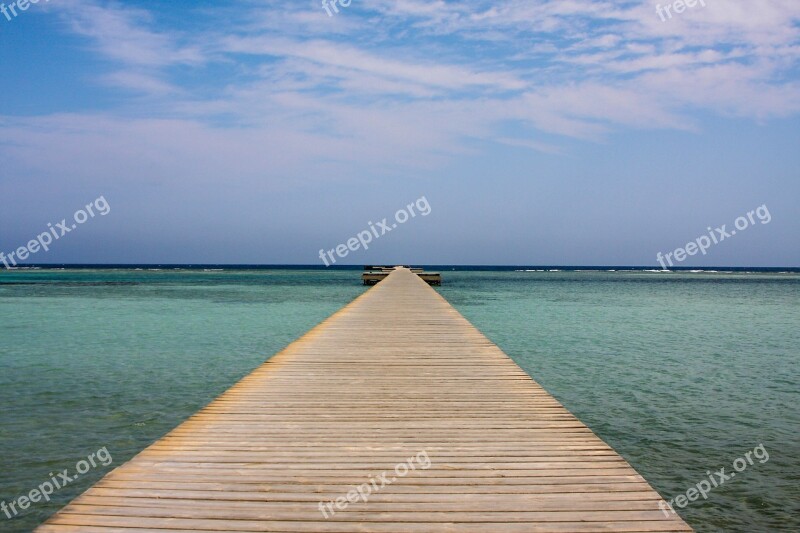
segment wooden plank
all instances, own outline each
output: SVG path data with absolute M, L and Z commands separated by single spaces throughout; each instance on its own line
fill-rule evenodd
M 497 532 L 692 531 L 679 517 L 662 513 L 663 500 L 629 464 L 555 400 L 413 272 L 399 267 L 373 288 L 282 351 L 169 434 L 108 475 L 37 530 L 44 533 L 164 531 L 339 532 Z M 391 484 L 373 489 L 367 501 L 354 501 L 325 518 L 319 505 L 346 496 L 349 490 L 378 478 L 385 471 Z M 399 476 L 394 467 L 411 459 L 416 469 Z

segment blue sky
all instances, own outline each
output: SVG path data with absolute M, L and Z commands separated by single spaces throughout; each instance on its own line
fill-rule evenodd
M 684 262 L 682 266 L 800 266 L 800 4 L 795 0 L 710 0 L 662 22 L 654 2 L 566 0 L 486 1 L 355 1 L 330 18 L 319 1 L 166 2 L 42 0 L 10 20 L 0 14 L 0 251 L 10 253 L 102 194 L 112 212 L 92 220 L 29 259 L 35 262 L 253 263 L 319 263 L 318 250 L 331 248 L 424 195 L 432 209 L 339 263 L 656 265 L 656 253 L 670 251 L 765 204 L 773 217 Z

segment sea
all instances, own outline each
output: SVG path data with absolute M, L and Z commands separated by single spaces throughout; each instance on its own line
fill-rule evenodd
M 673 271 L 628 267 L 489 267 L 427 266 L 443 274 L 443 285 L 435 289 L 530 375 L 626 459 L 669 501 L 724 469 L 731 477 L 677 511 L 697 532 L 800 532 L 800 269 L 688 269 Z M 48 266 L 0 271 L 0 502 L 12 502 L 54 478 L 66 486 L 12 516 L 0 512 L 0 532 L 29 531 L 104 476 L 179 424 L 277 352 L 366 290 L 356 268 L 216 266 Z M 81 463 L 85 472 L 67 483 L 58 473 L 75 467 L 92 455 L 110 460 Z

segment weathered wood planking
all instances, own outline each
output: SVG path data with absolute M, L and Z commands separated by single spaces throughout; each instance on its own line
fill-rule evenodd
M 678 516 L 666 517 L 659 508 L 660 497 L 632 467 L 557 402 L 432 289 L 407 269 L 399 270 L 302 337 L 156 443 L 110 474 L 39 528 L 41 533 L 154 531 L 159 532 L 436 532 L 653 532 L 692 531 Z M 424 450 L 432 460 L 429 470 L 419 469 L 325 519 L 318 505 L 345 495 L 350 490 Z

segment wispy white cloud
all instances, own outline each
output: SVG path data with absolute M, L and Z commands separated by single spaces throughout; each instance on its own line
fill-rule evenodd
M 75 34 L 87 38 L 94 50 L 99 54 L 129 67 L 145 66 L 150 67 L 161 67 L 180 64 L 200 64 L 205 60 L 200 45 L 181 45 L 181 41 L 189 39 L 189 36 L 179 36 L 166 31 L 158 31 L 152 28 L 156 19 L 156 14 L 145 9 L 123 6 L 117 3 L 105 5 L 90 1 L 62 0 L 53 6 Z
M 223 123 L 227 133 L 239 127 L 251 138 L 282 139 L 260 150 L 273 151 L 276 161 L 287 161 L 280 155 L 291 152 L 284 139 L 302 141 L 307 161 L 375 162 L 404 153 L 413 153 L 415 164 L 465 152 L 471 138 L 549 152 L 558 151 L 558 136 L 596 141 L 619 129 L 701 129 L 695 117 L 698 111 L 762 120 L 800 113 L 796 71 L 800 57 L 800 3 L 793 0 L 717 1 L 662 23 L 651 4 L 635 1 L 547 0 L 513 0 L 461 2 L 406 0 L 354 4 L 332 19 L 316 5 L 275 2 L 250 2 L 195 12 L 210 22 L 177 29 L 161 24 L 158 12 L 109 2 L 64 0 L 59 12 L 69 29 L 112 66 L 97 81 L 151 97 L 148 105 L 141 105 L 139 128 L 164 126 L 151 118 L 172 117 L 180 127 L 212 132 Z M 188 71 L 195 73 L 187 83 L 176 73 Z M 508 122 L 522 123 L 522 129 L 507 130 Z M 356 153 L 345 148 L 356 144 L 365 148 Z M 210 73 L 223 67 L 229 78 Z

